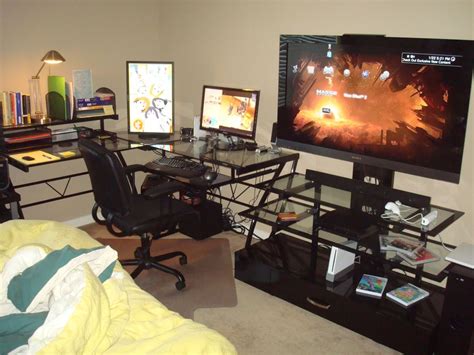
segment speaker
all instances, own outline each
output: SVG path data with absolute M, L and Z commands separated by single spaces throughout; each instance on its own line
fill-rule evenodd
M 437 337 L 438 341 L 436 350 L 436 354 L 472 354 L 474 350 L 474 270 L 464 267 L 455 265 L 450 271 L 445 292 L 445 297 L 440 324 Z
M 179 222 L 179 231 L 184 234 L 198 240 L 207 238 L 223 231 L 222 222 L 222 205 L 213 201 L 205 200 L 198 205 L 193 207 L 197 212 L 199 216 L 197 219 L 195 215 L 189 215 Z
M 0 157 L 0 191 L 7 189 L 9 185 L 9 176 L 8 163 L 8 159 L 5 157 Z

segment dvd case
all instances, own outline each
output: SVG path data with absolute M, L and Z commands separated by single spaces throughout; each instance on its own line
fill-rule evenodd
M 429 296 L 429 292 L 409 283 L 405 285 L 391 291 L 386 294 L 387 298 L 405 307 L 410 306 L 419 301 Z
M 383 294 L 385 287 L 389 279 L 369 274 L 363 274 L 356 289 L 356 293 L 361 295 L 373 297 L 377 298 L 381 298 Z

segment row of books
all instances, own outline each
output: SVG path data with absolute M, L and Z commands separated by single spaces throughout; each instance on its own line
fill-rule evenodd
M 0 95 L 0 108 L 1 122 L 3 126 L 12 126 L 24 124 L 31 123 L 31 113 L 30 96 L 21 92 L 6 91 L 2 91 Z
M 408 283 L 391 291 L 386 294 L 387 299 L 405 307 L 408 307 L 420 301 L 429 296 L 429 292 L 418 287 L 410 283 Z M 388 281 L 388 279 L 386 278 L 368 274 L 363 274 L 356 289 L 356 293 L 360 295 L 376 298 L 382 298 Z
M 112 94 L 97 94 L 97 96 L 90 98 L 86 98 L 76 100 L 76 117 L 79 118 L 93 117 L 105 115 L 114 114 L 114 108 L 115 96 Z
M 395 251 L 399 257 L 414 266 L 440 260 L 439 256 L 430 250 L 424 247 L 424 243 L 418 240 L 400 235 L 379 235 L 380 249 L 382 251 Z

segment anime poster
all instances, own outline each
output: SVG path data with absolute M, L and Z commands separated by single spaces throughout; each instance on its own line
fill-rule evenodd
M 129 132 L 134 133 L 162 133 L 166 134 L 173 133 L 173 62 L 127 62 L 128 102 L 129 128 Z

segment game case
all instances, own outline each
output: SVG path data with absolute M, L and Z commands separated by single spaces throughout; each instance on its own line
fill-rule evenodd
M 398 253 L 407 255 L 411 256 L 415 254 L 417 250 L 423 247 L 423 243 L 415 239 L 398 235 L 391 236 L 387 235 L 379 235 L 380 247 L 380 251 L 395 251 Z
M 384 290 L 386 286 L 388 279 L 381 277 L 367 274 L 363 274 L 356 289 L 356 293 L 363 295 L 377 298 L 381 298 Z
M 399 254 L 400 257 L 412 265 L 417 265 L 436 261 L 440 260 L 440 257 L 434 253 L 427 249 L 423 247 L 420 247 L 412 256 L 400 253 Z
M 387 298 L 405 307 L 407 307 L 429 296 L 429 292 L 409 283 L 405 285 L 391 291 L 386 294 Z
M 277 216 L 277 221 L 280 222 L 289 222 L 298 220 L 299 216 L 294 212 L 279 212 Z

